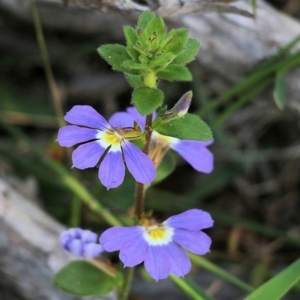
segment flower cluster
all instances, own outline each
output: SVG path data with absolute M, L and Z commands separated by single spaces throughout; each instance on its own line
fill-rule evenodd
M 177 276 L 184 276 L 191 270 L 191 262 L 183 248 L 195 254 L 204 255 L 209 251 L 212 239 L 200 230 L 213 227 L 213 221 L 209 213 L 203 211 L 198 209 L 191 209 L 180 214 L 172 216 L 162 223 L 158 223 L 152 218 L 148 216 L 141 218 L 140 225 L 129 227 L 113 227 L 103 232 L 99 239 L 101 247 L 107 252 L 120 251 L 119 256 L 125 267 L 133 267 L 143 262 L 147 271 L 151 277 L 158 281 L 167 277 L 171 273 Z M 82 232 L 79 239 L 73 234 L 69 234 L 70 231 L 78 233 L 80 229 L 72 229 L 62 233 L 61 240 L 63 247 L 75 254 L 89 258 L 86 254 L 82 255 L 86 240 Z M 69 245 L 75 245 L 66 247 L 66 239 Z M 90 237 L 92 237 L 91 233 L 89 232 Z
M 213 155 L 206 147 L 213 143 L 210 141 L 206 142 L 190 140 L 181 140 L 177 138 L 162 135 L 155 131 L 152 132 L 149 157 L 129 140 L 140 138 L 145 125 L 145 117 L 138 113 L 135 107 L 131 107 L 127 108 L 127 112 L 117 112 L 110 118 L 108 122 L 90 106 L 82 106 L 76 105 L 65 115 L 65 120 L 70 123 L 76 125 L 69 125 L 64 127 L 59 130 L 57 141 L 61 146 L 69 147 L 80 144 L 74 151 L 72 155 L 73 167 L 80 169 L 95 167 L 101 159 L 98 176 L 101 182 L 108 189 L 117 187 L 123 182 L 125 174 L 125 169 L 123 156 L 129 171 L 138 182 L 149 185 L 155 177 L 156 172 L 155 169 L 159 164 L 169 147 L 178 153 L 197 171 L 206 173 L 210 173 L 213 168 Z M 134 122 L 137 122 L 141 130 L 134 129 Z
M 104 251 L 101 245 L 96 243 L 97 239 L 97 235 L 89 230 L 83 230 L 79 228 L 73 228 L 65 231 L 61 233 L 60 240 L 62 247 L 66 250 L 77 256 L 87 258 L 94 258 L 100 255 Z

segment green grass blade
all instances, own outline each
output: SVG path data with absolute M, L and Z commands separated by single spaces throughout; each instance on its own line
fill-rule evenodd
M 267 63 L 263 64 L 252 72 L 246 77 L 244 78 L 237 84 L 223 93 L 222 94 L 219 99 L 215 99 L 211 100 L 209 104 L 197 112 L 197 115 L 203 118 L 207 114 L 216 108 L 227 100 L 242 94 L 247 96 L 243 96 L 244 102 L 240 103 L 242 104 L 246 103 L 250 98 L 247 93 L 252 93 L 253 97 L 256 95 L 253 90 L 258 90 L 257 87 L 261 85 L 266 81 L 274 78 L 274 73 L 279 72 L 284 73 L 296 66 L 300 64 L 300 52 L 296 52 L 296 53 L 284 59 L 284 58 L 279 61 L 275 60 L 271 63 Z M 227 108 L 231 110 L 231 107 Z M 227 110 L 227 115 L 229 112 Z M 222 121 L 221 119 L 218 123 Z
M 187 295 L 192 299 L 197 300 L 214 300 L 214 298 L 213 297 L 209 295 L 197 285 L 193 282 L 187 279 L 180 278 L 173 275 L 170 275 L 171 280 Z
M 251 292 L 254 291 L 254 287 L 246 283 L 219 267 L 209 261 L 203 257 L 199 256 L 189 253 L 189 257 L 190 257 L 192 262 L 197 265 L 202 267 L 211 273 L 234 285 L 239 288 L 247 292 Z
M 253 98 L 258 94 L 264 90 L 273 80 L 272 78 L 269 78 L 256 85 L 256 87 L 242 97 L 237 101 L 232 104 L 222 113 L 217 116 L 211 124 L 212 129 L 213 128 L 220 125 L 223 122 L 235 112 L 243 105 Z
M 253 14 L 256 15 L 257 7 L 257 0 L 251 0 L 251 3 Z
M 282 73 L 277 73 L 276 75 L 274 92 L 273 93 L 274 99 L 277 106 L 280 110 L 282 110 L 284 109 L 285 101 L 285 91 L 286 87 L 284 77 Z
M 297 283 L 300 278 L 300 258 L 298 260 L 285 269 L 277 275 L 261 286 L 248 296 L 244 300 L 251 300 L 270 299 L 274 300 L 281 299 L 283 295 L 284 295 Z

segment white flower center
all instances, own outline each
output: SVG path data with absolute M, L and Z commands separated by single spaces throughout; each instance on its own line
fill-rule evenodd
M 173 228 L 169 228 L 161 225 L 154 225 L 156 226 L 149 227 L 145 227 L 145 231 L 143 236 L 149 245 L 154 246 L 165 245 L 170 243 L 174 234 L 174 232 Z

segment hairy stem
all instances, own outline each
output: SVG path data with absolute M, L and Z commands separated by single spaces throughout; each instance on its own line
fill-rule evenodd
M 139 219 L 142 214 L 144 210 L 144 203 L 145 189 L 145 185 L 137 182 L 136 184 L 135 203 L 135 214 Z M 152 113 L 146 116 L 145 134 L 146 140 L 146 142 L 143 151 L 148 156 L 150 145 L 152 131 L 151 127 L 152 123 Z

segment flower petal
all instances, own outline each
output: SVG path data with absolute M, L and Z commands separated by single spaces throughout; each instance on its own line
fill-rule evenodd
M 134 120 L 135 121 L 137 122 L 143 132 L 145 127 L 146 121 L 146 117 L 140 114 L 135 107 L 131 106 L 126 109 L 129 115 L 130 114 Z M 153 114 L 152 121 L 156 118 L 157 113 L 154 110 Z
M 72 155 L 73 167 L 75 167 L 82 170 L 88 168 L 95 167 L 98 162 L 105 151 L 105 147 L 104 149 L 97 140 L 92 142 L 81 145 L 76 149 L 73 151 Z
M 76 126 L 72 125 L 68 125 L 59 129 L 57 140 L 60 146 L 69 147 L 70 147 L 76 144 L 96 139 L 98 132 L 98 130 L 93 129 L 83 128 Z
M 116 152 L 110 151 L 108 152 L 101 163 L 99 168 L 99 172 L 98 175 L 101 182 L 108 189 L 117 187 L 123 182 L 125 174 L 125 169 L 124 162 L 123 162 L 121 150 Z
M 174 243 L 168 243 L 170 244 L 164 246 L 166 250 L 169 255 L 170 262 L 172 265 L 171 272 L 176 276 L 180 277 L 186 275 L 191 269 L 191 262 L 189 258 L 185 252 L 178 246 Z
M 122 147 L 124 154 L 126 164 L 129 171 L 133 176 L 137 182 L 145 184 L 150 184 L 155 177 L 156 173 L 155 167 L 151 159 L 145 154 L 137 147 L 133 144 L 127 141 L 122 143 Z
M 148 247 L 148 249 L 144 263 L 145 267 L 145 268 L 151 277 L 155 279 L 157 281 L 168 277 L 168 276 L 172 270 L 172 264 L 170 260 L 169 256 L 164 246 L 155 246 L 151 247 Z
M 173 228 L 177 228 L 189 230 L 194 231 L 198 231 L 205 228 L 209 228 L 212 227 L 214 222 L 211 217 L 209 213 L 201 210 L 199 209 L 191 209 L 181 213 L 173 216 L 169 218 L 165 221 L 163 223 L 169 227 Z
M 209 236 L 208 236 L 204 233 L 200 231 L 197 232 L 193 231 L 189 231 L 181 229 L 175 229 L 174 232 L 173 241 L 177 243 L 181 246 L 187 250 L 196 254 L 203 255 L 210 251 L 211 240 Z
M 213 162 L 214 158 L 212 153 L 205 147 L 207 142 L 196 141 L 184 140 L 179 140 L 178 142 L 170 145 L 171 148 L 177 152 L 195 169 L 200 172 L 207 173 L 212 172 L 213 168 Z
M 87 243 L 95 243 L 97 240 L 97 234 L 89 230 L 83 230 L 82 235 L 81 233 L 81 238 L 82 242 Z
M 125 112 L 116 112 L 118 113 L 114 113 L 110 118 L 108 122 L 115 128 L 133 127 L 134 125 L 134 118 L 129 114 Z
M 135 121 L 136 121 L 142 130 L 143 131 L 145 127 L 146 117 L 141 115 L 137 110 L 135 107 L 131 106 L 126 109 L 129 115 L 131 115 L 134 120 Z
M 117 226 L 108 229 L 102 233 L 99 240 L 104 250 L 108 252 L 111 252 L 119 250 L 133 243 L 134 241 L 142 239 L 143 234 L 144 232 L 144 228 L 140 226 L 124 227 Z
M 101 245 L 100 244 L 92 243 L 87 243 L 89 244 L 85 244 L 83 247 L 82 255 L 86 258 L 90 258 L 88 259 L 94 258 L 100 255 L 103 251 L 103 249 Z
M 90 106 L 86 105 L 76 105 L 65 115 L 64 119 L 68 122 L 72 124 L 85 126 L 93 128 L 101 129 L 101 130 L 105 129 L 110 128 L 110 126 L 107 122 L 95 109 Z
M 60 235 L 60 242 L 62 246 L 65 250 L 68 250 L 68 246 L 67 246 L 70 240 L 76 239 L 80 239 L 81 235 L 83 231 L 81 228 L 71 228 L 67 230 L 62 231 Z
M 82 254 L 83 245 L 82 241 L 78 240 L 79 239 L 75 239 L 70 241 L 69 242 L 67 246 L 67 250 L 71 252 L 73 254 L 77 256 L 81 256 Z
M 124 264 L 125 267 L 133 267 L 139 264 L 144 261 L 147 252 L 148 246 L 147 242 L 142 238 L 136 238 L 136 239 L 131 241 L 133 242 L 129 244 L 125 247 L 120 250 L 120 254 L 119 255 L 120 259 Z

